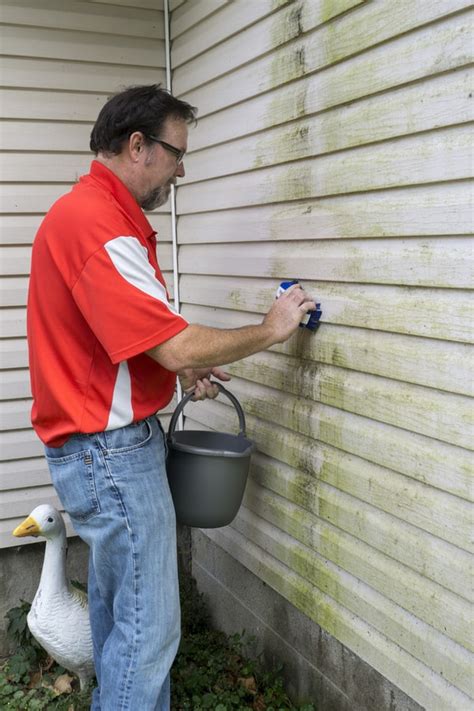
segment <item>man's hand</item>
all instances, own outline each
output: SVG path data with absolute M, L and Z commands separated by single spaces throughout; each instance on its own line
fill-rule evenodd
M 213 376 L 224 382 L 230 380 L 231 376 L 224 372 L 221 368 L 215 367 L 204 369 L 185 369 L 177 373 L 178 374 L 183 391 L 187 393 L 194 391 L 193 401 L 203 400 L 207 398 L 215 399 L 219 393 L 219 390 L 216 384 L 210 381 L 210 377 Z
M 285 341 L 297 330 L 300 323 L 307 312 L 316 310 L 316 305 L 313 299 L 303 290 L 299 284 L 295 284 L 282 293 L 280 297 L 276 299 L 263 321 L 265 325 L 270 327 L 274 335 L 273 343 L 281 343 Z

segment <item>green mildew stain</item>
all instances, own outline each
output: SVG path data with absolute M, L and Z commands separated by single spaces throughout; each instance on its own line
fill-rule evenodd
M 247 393 L 241 397 L 241 403 L 246 413 L 250 414 L 263 419 L 270 420 L 275 419 L 275 413 L 279 412 L 280 408 L 280 397 L 277 395 L 273 396 L 269 395 L 263 399 L 251 395 Z
M 264 122 L 265 126 L 269 127 L 307 115 L 306 106 L 307 82 L 298 82 L 295 84 L 291 84 L 281 91 L 275 91 L 269 106 L 265 113 Z M 305 46 L 304 40 L 294 45 L 276 51 L 271 64 L 269 74 L 270 78 L 268 89 L 275 89 L 306 75 Z M 285 15 L 276 22 L 272 35 L 273 43 L 278 42 L 281 37 L 293 38 L 301 35 L 301 8 L 297 7 Z
M 330 343 L 325 350 L 324 359 L 325 361 L 337 366 L 341 367 L 345 367 L 354 366 L 351 359 L 348 359 L 346 354 L 342 348 L 334 343 Z
M 300 581 L 292 577 L 291 580 L 283 580 L 278 576 L 274 587 L 282 593 L 292 604 L 309 617 L 316 621 L 314 598 L 310 586 L 303 581 Z
M 253 478 L 262 486 L 275 491 L 282 496 L 292 502 L 317 514 L 318 505 L 318 489 L 319 483 L 318 479 L 304 474 L 296 469 L 293 473 L 291 478 L 286 478 L 279 467 L 274 465 L 266 461 L 264 466 L 253 466 L 252 471 Z
M 340 417 L 338 422 L 335 421 L 336 417 L 330 421 L 320 420 L 320 439 L 324 442 L 330 444 L 335 447 L 343 449 L 344 437 L 344 422 Z
M 292 467 L 308 477 L 312 478 L 316 476 L 318 465 L 315 465 L 315 450 L 317 445 L 315 441 L 314 446 L 309 446 L 303 452 L 297 444 L 291 451 L 289 449 L 284 453 L 289 455 L 285 459 L 291 467 Z
M 287 426 L 294 431 L 309 437 L 313 436 L 317 433 L 314 432 L 315 426 L 313 419 L 315 407 L 315 403 L 311 400 L 306 399 L 306 397 L 299 397 L 294 399 L 288 421 Z
M 250 395 L 245 395 L 242 399 L 242 404 L 247 412 L 256 416 L 269 422 L 277 422 L 281 424 L 291 433 L 300 433 L 310 437 L 312 433 L 312 416 L 314 408 L 314 403 L 304 398 L 292 398 L 290 401 L 282 402 L 282 396 L 278 393 L 276 396 L 268 395 L 263 399 L 258 397 L 254 398 Z M 285 442 L 285 447 L 291 447 L 291 441 Z M 297 450 L 297 447 L 292 448 Z
M 293 479 L 288 485 L 288 490 L 287 495 L 290 500 L 296 504 L 305 508 L 310 509 L 315 513 L 319 510 L 318 487 L 319 483 L 318 479 L 303 474 L 299 471 L 297 471 Z
M 334 0 L 320 0 L 320 17 L 321 23 L 325 23 L 332 19 L 334 15 Z
M 294 166 L 289 166 L 282 170 L 275 168 L 276 173 L 275 178 L 268 188 L 273 202 L 303 199 L 310 197 L 314 194 L 315 188 L 313 175 L 310 166 L 306 164 L 301 164 Z
M 344 66 L 344 72 L 342 77 L 334 82 L 325 81 L 324 86 L 324 94 L 321 98 L 321 108 L 330 109 L 344 102 L 353 101 L 371 94 L 376 83 L 374 78 L 378 74 L 378 64 L 376 60 L 371 61 L 367 59 L 362 72 L 359 62 L 345 61 Z M 333 112 L 321 115 L 321 137 L 325 152 L 330 152 L 342 149 L 346 146 L 356 146 L 368 142 L 364 131 L 360 132 L 362 138 L 349 128 L 342 136 L 338 121 L 334 120 Z M 344 41 L 338 21 L 328 23 L 327 32 L 323 46 L 325 57 L 323 63 L 331 71 L 330 67 L 346 57 L 350 40 Z M 364 103 L 358 108 L 357 116 L 354 120 L 354 125 L 369 126 L 374 123 L 374 112 L 370 102 Z M 346 51 L 341 51 L 340 47 L 346 47 Z M 345 110 L 339 108 L 334 110 L 340 112 Z M 346 169 L 351 169 L 349 164 Z
M 226 368 L 230 373 L 232 375 L 244 378 L 252 382 L 268 383 L 272 381 L 272 377 L 273 369 L 268 367 L 265 363 L 261 363 L 255 364 L 247 359 L 243 361 L 237 361 L 230 364 Z
M 318 571 L 314 556 L 304 552 L 298 548 L 286 550 L 286 562 L 289 567 L 300 575 L 306 580 L 312 584 L 317 585 L 318 583 Z
M 272 62 L 270 70 L 270 84 L 271 88 L 280 86 L 305 75 L 306 71 L 305 58 L 305 47 L 303 42 L 285 51 L 281 51 L 276 54 Z
M 322 459 L 318 474 L 318 481 L 330 484 L 333 487 L 344 491 L 347 476 L 341 468 L 339 462 L 335 462 L 330 458 L 334 456 L 326 451 Z M 318 505 L 321 507 L 321 500 Z
M 269 128 L 275 125 L 279 125 L 288 121 L 303 117 L 307 115 L 306 103 L 307 89 L 307 82 L 304 81 L 286 86 L 280 91 L 273 92 L 270 103 L 264 114 L 263 126 Z M 272 74 L 272 87 L 276 88 L 288 80 Z
M 276 279 L 289 279 L 287 268 L 286 260 L 278 257 L 278 248 L 279 250 L 278 243 L 275 247 L 275 251 L 276 255 L 270 259 L 268 268 L 266 272 L 268 276 L 273 277 Z
M 320 401 L 323 403 L 342 410 L 346 410 L 346 389 L 344 381 L 330 380 L 326 379 L 321 381 L 320 386 Z
M 285 130 L 278 128 L 257 143 L 253 165 L 256 168 L 275 163 L 287 162 L 306 157 L 311 153 L 310 121 L 294 125 Z
M 298 2 L 291 5 L 288 10 L 275 17 L 270 33 L 272 46 L 276 48 L 269 72 L 269 88 L 275 88 L 302 76 L 306 73 L 305 54 L 305 45 L 304 41 L 285 47 L 279 46 L 300 37 L 303 32 L 302 24 L 303 2 Z
M 234 290 L 229 293 L 229 299 L 234 306 L 240 309 L 246 308 L 245 307 L 245 298 L 244 298 L 239 290 Z
M 376 299 L 365 293 L 362 288 L 355 298 L 349 299 L 347 305 L 343 305 L 334 318 L 334 322 L 343 325 L 348 325 L 404 334 L 427 336 L 444 340 L 464 341 L 469 342 L 470 338 L 468 324 L 472 323 L 473 315 L 471 305 L 461 303 L 455 305 L 448 314 L 444 303 L 433 303 L 432 296 L 426 296 L 415 286 L 400 286 L 397 290 L 397 294 L 390 303 L 385 303 L 383 310 Z M 331 286 L 327 291 L 331 295 Z M 333 291 L 338 296 L 337 289 Z
M 318 401 L 320 390 L 319 376 L 321 364 L 307 360 L 301 360 L 300 362 L 278 371 L 274 371 L 273 382 L 267 383 L 272 386 L 292 393 L 299 397 L 309 398 Z M 309 338 L 310 334 L 305 334 Z
M 339 541 L 329 528 L 315 519 L 312 524 L 313 516 L 318 516 L 319 520 L 335 520 L 334 507 L 325 506 L 325 501 L 319 499 L 317 490 L 318 481 L 300 473 L 294 475 L 291 480 L 286 479 L 279 468 L 266 463 L 264 467 L 255 466 L 253 473 L 257 482 L 263 486 L 272 486 L 280 494 L 293 503 L 301 506 L 303 510 L 289 508 L 268 491 L 263 496 L 263 505 L 272 522 L 294 538 L 308 547 L 307 551 L 295 545 L 294 547 L 282 546 L 276 540 L 274 554 L 305 580 L 300 581 L 293 579 L 284 592 L 287 598 L 324 628 L 334 634 L 340 625 L 337 613 L 332 605 L 321 600 L 319 592 L 311 589 L 305 581 L 321 590 L 337 602 L 341 602 L 340 587 L 337 579 L 330 570 L 326 570 L 323 563 L 315 558 L 311 550 L 314 546 L 317 553 L 337 564 L 339 560 Z M 259 504 L 258 498 L 250 494 L 249 499 L 258 510 Z
M 291 2 L 288 8 L 278 16 L 275 17 L 270 33 L 272 47 L 278 48 L 281 45 L 300 36 L 303 32 L 302 22 L 303 4 L 300 0 L 297 2 Z
M 299 328 L 287 343 L 288 350 L 288 354 L 297 359 L 302 358 L 308 359 L 312 357 L 311 354 L 312 352 L 310 339 L 312 338 L 312 334 L 307 331 L 307 329 Z
M 340 619 L 337 612 L 331 604 L 321 602 L 317 605 L 315 614 L 311 617 L 326 631 L 333 635 L 336 639 L 340 639 L 340 630 L 342 626 Z
M 346 564 L 343 557 L 340 552 L 340 534 L 336 532 L 328 526 L 323 524 L 321 532 L 320 542 L 321 550 L 317 551 L 324 557 L 343 568 Z M 339 528 L 339 522 L 338 509 L 328 503 L 325 499 L 321 498 L 319 502 L 319 518 L 324 522 L 328 522 Z
M 291 602 L 311 618 L 324 629 L 337 637 L 341 622 L 338 613 L 333 604 L 322 599 L 321 591 L 331 597 L 335 602 L 339 602 L 341 596 L 339 583 L 331 574 L 318 570 L 318 564 L 310 554 L 305 554 L 296 548 L 286 552 L 286 564 L 305 580 L 292 580 L 291 591 L 288 596 Z M 311 588 L 315 585 L 317 589 Z
M 321 16 L 328 23 L 326 26 L 326 40 L 324 44 L 326 64 L 330 65 L 339 61 L 347 57 L 355 51 L 360 48 L 360 34 L 363 30 L 364 47 L 370 47 L 379 41 L 379 28 L 377 23 L 369 22 L 365 20 L 362 25 L 362 19 L 351 22 L 344 21 L 344 18 L 340 18 L 340 11 L 335 15 L 334 8 L 334 0 L 322 0 Z M 345 3 L 347 10 L 358 5 L 363 5 L 366 1 L 358 2 L 356 0 L 352 2 L 349 1 Z
M 260 450 L 264 453 L 287 464 L 291 467 L 311 477 L 314 473 L 313 454 L 311 445 L 302 450 L 299 444 L 299 439 L 297 434 L 287 430 L 285 433 L 279 432 L 277 436 L 271 426 L 262 426 L 250 433 L 255 439 Z

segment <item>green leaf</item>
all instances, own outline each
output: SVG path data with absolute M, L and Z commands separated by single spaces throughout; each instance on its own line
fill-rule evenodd
M 87 593 L 87 586 L 83 583 L 75 579 L 70 581 L 72 586 L 77 589 L 83 592 Z

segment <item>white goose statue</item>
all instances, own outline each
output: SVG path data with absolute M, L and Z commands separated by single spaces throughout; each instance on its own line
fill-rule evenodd
M 40 505 L 12 532 L 16 537 L 39 536 L 46 538 L 46 547 L 40 583 L 27 618 L 28 627 L 34 637 L 54 660 L 79 677 L 81 690 L 85 688 L 94 675 L 93 652 L 87 595 L 81 591 L 71 586 L 66 577 L 66 557 L 67 543 L 65 526 L 61 514 L 51 505 Z

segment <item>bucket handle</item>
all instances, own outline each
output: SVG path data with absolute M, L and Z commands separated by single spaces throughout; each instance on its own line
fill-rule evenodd
M 240 426 L 239 436 L 246 437 L 246 429 L 244 413 L 240 404 L 236 397 L 222 385 L 216 381 L 212 381 L 226 397 L 231 400 L 232 403 L 236 409 L 239 419 L 239 428 Z M 168 440 L 174 432 L 178 418 L 184 407 L 193 396 L 194 392 L 193 391 L 185 395 L 176 408 L 173 414 L 169 425 L 168 434 Z

